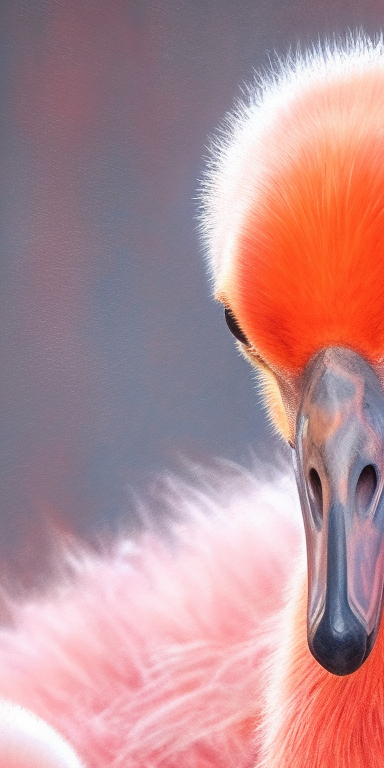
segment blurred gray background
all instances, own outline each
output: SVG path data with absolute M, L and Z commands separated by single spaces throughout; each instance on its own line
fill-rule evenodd
M 152 0 L 1 0 L 1 302 L 1 474 L 0 563 L 31 579 L 45 553 L 47 521 L 87 536 L 112 527 L 130 514 L 129 490 L 144 492 L 153 475 L 168 470 L 184 473 L 183 458 L 203 463 L 218 455 L 250 465 L 253 454 L 272 463 L 283 448 L 269 433 L 248 366 L 239 357 L 224 322 L 222 309 L 212 301 L 196 230 L 196 196 L 207 139 L 256 69 L 268 67 L 270 56 L 360 27 L 370 34 L 379 32 L 384 21 L 384 2 L 368 0 Z

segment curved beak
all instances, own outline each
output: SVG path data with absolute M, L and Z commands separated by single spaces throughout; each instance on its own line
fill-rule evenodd
M 364 359 L 354 352 L 341 348 L 326 348 L 308 365 L 303 374 L 303 393 L 298 415 L 294 455 L 295 468 L 306 533 L 308 569 L 308 642 L 312 654 L 325 669 L 336 675 L 350 674 L 358 669 L 370 653 L 378 631 L 381 615 L 384 579 L 384 391 L 377 375 Z

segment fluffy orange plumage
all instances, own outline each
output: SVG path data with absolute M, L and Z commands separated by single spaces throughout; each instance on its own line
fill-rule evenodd
M 315 352 L 329 345 L 349 346 L 375 362 L 379 362 L 384 352 L 384 133 L 384 66 L 379 47 L 356 45 L 349 53 L 334 51 L 299 61 L 260 95 L 252 96 L 250 107 L 240 111 L 227 147 L 220 151 L 207 198 L 208 237 L 214 270 L 217 295 L 232 308 L 245 333 L 263 358 L 273 367 L 291 374 L 298 374 Z

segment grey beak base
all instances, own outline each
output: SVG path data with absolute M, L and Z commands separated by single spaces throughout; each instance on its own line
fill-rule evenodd
M 369 655 L 376 637 L 381 616 L 384 576 L 384 511 L 383 488 L 384 466 L 384 393 L 379 379 L 369 364 L 355 352 L 341 348 L 329 348 L 322 351 L 307 367 L 303 375 L 303 396 L 298 415 L 294 455 L 296 475 L 306 533 L 308 569 L 308 641 L 311 652 L 322 666 L 334 675 L 347 675 L 357 670 Z

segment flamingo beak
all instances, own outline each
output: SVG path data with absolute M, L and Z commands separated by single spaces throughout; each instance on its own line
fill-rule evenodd
M 295 470 L 306 532 L 308 571 L 308 642 L 312 654 L 325 669 L 336 675 L 347 675 L 357 670 L 368 656 L 374 644 L 379 627 L 382 607 L 384 578 L 384 393 L 380 380 L 370 365 L 359 355 L 348 349 L 331 347 L 324 350 L 309 363 L 303 374 L 302 399 L 298 414 L 294 456 Z

